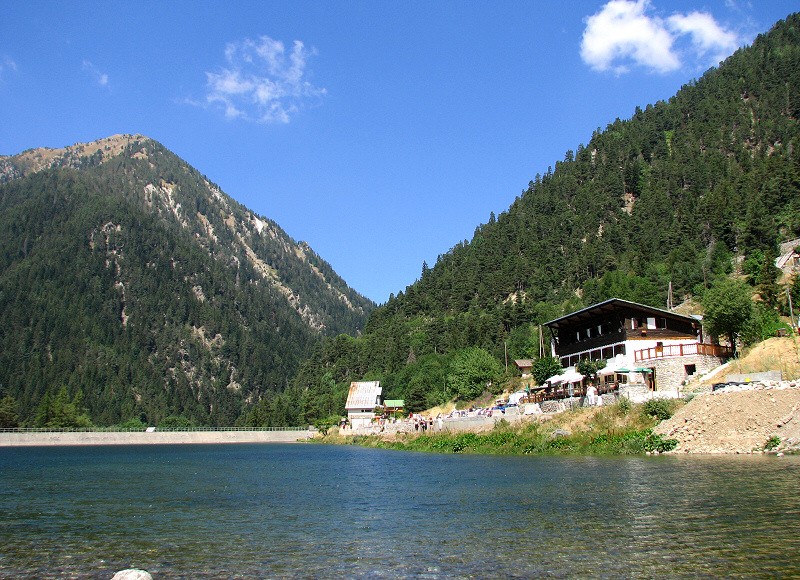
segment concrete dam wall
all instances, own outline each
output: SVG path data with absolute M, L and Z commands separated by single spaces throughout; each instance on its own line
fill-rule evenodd
M 59 446 L 82 445 L 131 445 L 154 444 L 204 444 L 247 443 L 292 443 L 313 437 L 314 431 L 304 430 L 236 431 L 181 431 L 125 432 L 34 432 L 20 431 L 0 432 L 0 447 L 19 446 Z

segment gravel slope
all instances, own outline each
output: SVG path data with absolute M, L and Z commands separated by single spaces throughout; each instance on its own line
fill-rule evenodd
M 800 451 L 800 390 L 796 381 L 777 383 L 755 383 L 740 387 L 731 387 L 712 393 L 698 395 L 682 408 L 670 419 L 662 422 L 653 430 L 658 434 L 679 440 L 679 444 L 673 453 L 760 453 L 769 439 L 775 435 L 781 442 L 773 451 Z

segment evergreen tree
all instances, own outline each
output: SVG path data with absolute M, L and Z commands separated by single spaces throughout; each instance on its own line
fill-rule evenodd
M 727 337 L 735 353 L 740 334 L 746 327 L 753 313 L 753 305 L 750 288 L 745 283 L 732 279 L 723 279 L 712 285 L 703 297 L 703 305 L 705 309 L 705 313 L 703 321 L 709 332 Z
M 0 428 L 6 429 L 19 427 L 19 422 L 17 408 L 17 403 L 14 397 L 7 395 L 0 399 Z

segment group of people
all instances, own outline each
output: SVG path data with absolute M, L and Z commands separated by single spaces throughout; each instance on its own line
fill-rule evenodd
M 597 388 L 591 383 L 586 390 L 586 398 L 588 406 L 602 406 L 603 403 L 602 396 L 598 395 Z
M 433 431 L 435 425 L 436 431 L 442 431 L 444 427 L 443 420 L 441 414 L 436 417 L 435 422 L 433 417 L 425 417 L 421 415 L 412 413 L 409 417 L 409 420 L 413 422 L 415 433 L 420 431 L 425 432 L 429 429 Z

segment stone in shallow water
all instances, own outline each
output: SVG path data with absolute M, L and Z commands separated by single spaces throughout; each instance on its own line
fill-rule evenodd
M 127 569 L 118 572 L 113 576 L 112 580 L 153 580 L 152 576 L 146 571 L 137 569 Z

